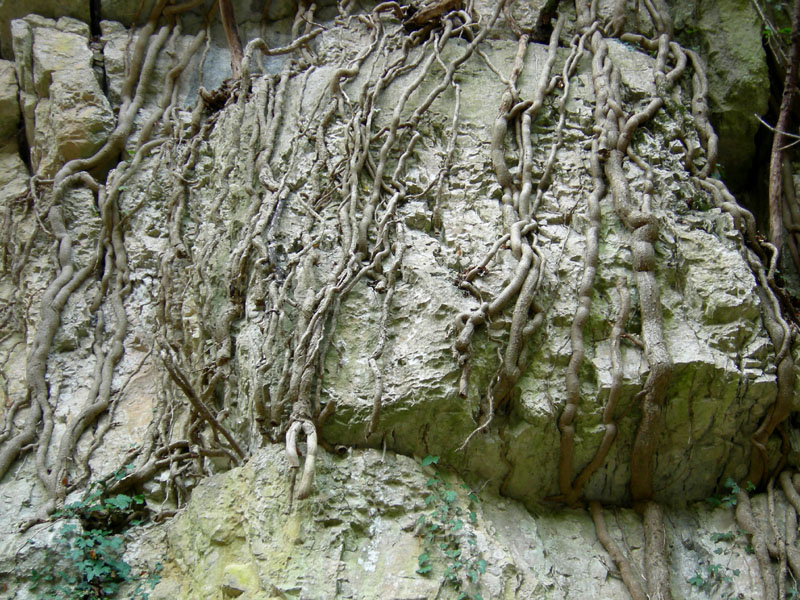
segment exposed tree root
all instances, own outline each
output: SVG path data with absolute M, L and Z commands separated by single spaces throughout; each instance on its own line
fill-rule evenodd
M 602 505 L 598 501 L 594 500 L 589 503 L 590 512 L 594 522 L 596 534 L 598 539 L 611 557 L 617 567 L 624 582 L 630 593 L 632 600 L 646 600 L 648 597 L 644 592 L 640 582 L 640 578 L 635 575 L 628 559 L 611 537 L 606 528 Z
M 594 472 L 602 466 L 615 439 L 617 431 L 617 427 L 614 417 L 617 404 L 620 396 L 623 376 L 620 346 L 621 338 L 630 309 L 630 294 L 627 288 L 627 283 L 624 279 L 619 278 L 616 285 L 620 300 L 618 315 L 611 333 L 611 350 L 612 382 L 603 412 L 604 433 L 601 443 L 592 459 L 572 482 L 570 493 L 564 497 L 563 501 L 569 505 L 575 504 L 585 484 Z
M 761 527 L 757 524 L 753 515 L 748 492 L 741 488 L 737 495 L 736 516 L 737 524 L 748 534 L 754 552 L 759 565 L 763 588 L 764 598 L 778 598 L 777 587 L 768 551 L 766 539 Z
M 790 55 L 784 85 L 778 120 L 772 146 L 769 173 L 769 225 L 770 241 L 780 252 L 783 247 L 783 230 L 784 226 L 783 213 L 783 158 L 787 137 L 785 133 L 789 127 L 789 121 L 798 78 L 798 63 L 800 63 L 800 0 L 795 0 L 793 13 L 793 25 Z
M 572 352 L 566 374 L 566 405 L 559 419 L 559 427 L 561 434 L 561 440 L 559 466 L 559 481 L 560 489 L 565 501 L 573 504 L 578 496 L 572 485 L 573 446 L 575 429 L 573 423 L 577 411 L 580 394 L 579 370 L 585 354 L 583 336 L 583 329 L 589 317 L 591 302 L 591 296 L 598 264 L 598 255 L 600 220 L 600 209 L 599 202 L 605 192 L 605 188 L 600 169 L 597 140 L 593 140 L 591 162 L 594 188 L 587 201 L 587 213 L 589 220 L 589 225 L 585 232 L 586 244 L 584 259 L 584 271 L 579 285 L 578 296 L 578 305 L 570 330 L 570 337 Z M 609 423 L 605 429 L 609 431 Z
M 667 556 L 663 512 L 659 503 L 652 501 L 646 501 L 642 510 L 642 516 L 645 540 L 645 569 L 647 573 L 648 600 L 667 600 L 671 599 L 669 581 L 669 570 Z

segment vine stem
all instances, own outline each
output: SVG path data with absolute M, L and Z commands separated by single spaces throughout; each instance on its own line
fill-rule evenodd
M 782 167 L 784 148 L 787 138 L 784 132 L 788 129 L 793 100 L 798 77 L 798 62 L 800 62 L 800 0 L 794 0 L 793 26 L 789 64 L 784 83 L 783 91 L 778 122 L 775 127 L 775 133 L 772 144 L 769 177 L 769 220 L 770 240 L 780 253 L 783 245 L 783 202 Z

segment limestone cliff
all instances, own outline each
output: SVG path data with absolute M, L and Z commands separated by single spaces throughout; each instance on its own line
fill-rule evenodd
M 796 536 L 798 438 L 791 415 L 798 401 L 793 289 L 797 202 L 789 156 L 784 167 L 786 245 L 778 250 L 758 232 L 768 229 L 725 186 L 757 199 L 756 112 L 768 118 L 769 74 L 757 4 L 700 2 L 669 8 L 662 2 L 413 2 L 143 2 L 139 5 L 103 0 L 84 6 L 0 2 L 0 61 L 0 178 L 3 224 L 0 354 L 4 398 L 0 436 L 0 593 L 10 598 L 63 597 L 242 598 L 615 598 L 790 597 L 800 565 Z

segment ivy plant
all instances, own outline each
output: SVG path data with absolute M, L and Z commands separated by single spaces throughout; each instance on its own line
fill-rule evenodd
M 476 509 L 479 502 L 477 495 L 465 484 L 460 485 L 466 497 L 466 503 L 451 484 L 443 478 L 436 467 L 440 457 L 429 455 L 422 460 L 422 466 L 431 468 L 432 474 L 426 483 L 427 493 L 424 499 L 426 510 L 417 520 L 417 531 L 422 540 L 423 550 L 418 556 L 416 573 L 423 576 L 432 576 L 434 557 L 443 557 L 447 565 L 442 575 L 444 581 L 456 591 L 458 600 L 484 600 L 479 592 L 481 576 L 485 573 L 487 564 L 478 551 L 474 527 L 477 523 Z
M 739 597 L 732 592 L 733 578 L 740 575 L 740 570 L 729 566 L 730 558 L 727 565 L 709 561 L 700 569 L 696 571 L 694 576 L 688 579 L 689 583 L 699 591 L 703 592 L 710 597 L 718 597 L 729 600 Z M 726 532 L 712 532 L 711 541 L 717 545 L 713 553 L 718 556 L 730 555 L 731 551 L 728 544 L 736 541 L 737 535 L 741 535 L 745 532 L 740 531 L 736 533 L 730 531 Z M 725 484 L 732 492 L 718 501 L 720 506 L 733 506 L 737 503 L 735 496 L 738 491 L 738 486 L 730 478 Z
M 740 486 L 730 477 L 728 477 L 723 484 L 728 491 L 728 493 L 718 496 L 717 494 L 706 499 L 706 501 L 716 507 L 732 508 L 736 506 L 738 495 L 741 490 Z M 745 486 L 745 489 L 749 492 L 756 490 L 755 485 L 748 481 Z
M 53 514 L 56 519 L 70 519 L 60 529 L 55 550 L 49 550 L 48 562 L 50 568 L 43 570 L 33 570 L 30 577 L 30 588 L 39 600 L 71 600 L 108 599 L 116 597 L 122 585 L 128 583 L 135 584 L 132 598 L 139 600 L 147 600 L 151 589 L 160 581 L 161 564 L 157 564 L 151 572 L 133 573 L 131 566 L 123 560 L 125 543 L 124 532 L 129 526 L 141 523 L 140 515 L 144 514 L 145 502 L 144 496 L 121 494 L 106 496 L 107 485 L 104 481 L 92 485 L 82 500 L 68 505 Z M 120 480 L 129 472 L 126 467 L 111 475 L 114 480 Z

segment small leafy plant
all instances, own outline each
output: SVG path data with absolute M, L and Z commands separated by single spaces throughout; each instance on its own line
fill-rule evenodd
M 709 562 L 700 570 L 696 571 L 695 575 L 688 580 L 691 585 L 710 596 L 718 593 L 720 598 L 731 600 L 737 597 L 730 589 L 733 583 L 733 578 L 739 576 L 740 570 L 728 567 L 729 563 L 725 565 L 714 562 Z M 735 542 L 738 533 L 730 532 L 715 532 L 711 534 L 711 539 L 717 546 L 714 551 L 716 556 L 730 555 L 730 547 L 719 545 Z M 725 484 L 734 494 L 737 490 L 732 489 L 737 485 L 729 479 Z M 738 531 L 739 536 L 745 532 Z M 735 505 L 735 497 L 732 504 Z M 732 482 L 734 486 L 728 485 Z
M 695 586 L 698 590 L 703 591 L 710 595 L 720 588 L 724 584 L 733 584 L 733 577 L 738 576 L 741 572 L 737 569 L 732 569 L 717 563 L 706 565 L 702 571 L 698 571 L 693 577 L 688 580 L 691 585 Z M 726 600 L 734 597 L 731 593 L 720 596 Z
M 123 560 L 125 540 L 122 534 L 129 526 L 140 524 L 145 502 L 143 495 L 118 494 L 107 498 L 105 482 L 92 485 L 84 498 L 53 514 L 53 518 L 66 518 L 74 521 L 61 526 L 57 543 L 57 551 L 49 550 L 48 563 L 53 567 L 45 571 L 33 570 L 30 577 L 30 587 L 40 600 L 78 600 L 112 598 L 116 596 L 121 586 L 126 583 L 136 583 L 132 598 L 143 600 L 148 600 L 149 592 L 160 580 L 161 565 L 157 564 L 153 571 L 134 574 L 130 565 Z M 129 471 L 123 467 L 112 476 L 114 480 L 121 480 Z M 81 523 L 79 527 L 75 520 Z
M 784 38 L 787 42 L 791 36 L 793 31 L 791 27 L 786 27 L 780 28 L 776 30 L 769 26 L 765 26 L 762 31 L 763 36 L 767 41 L 774 35 L 778 34 Z
M 484 600 L 478 590 L 481 576 L 486 572 L 487 562 L 480 557 L 473 527 L 477 522 L 476 508 L 479 501 L 477 495 L 465 484 L 460 485 L 466 493 L 467 503 L 465 507 L 456 490 L 443 478 L 435 467 L 440 457 L 428 455 L 422 461 L 422 467 L 432 467 L 433 473 L 426 483 L 428 494 L 424 500 L 429 512 L 420 516 L 417 522 L 418 535 L 422 538 L 424 547 L 418 558 L 417 574 L 429 576 L 433 571 L 432 554 L 442 554 L 448 563 L 443 575 L 444 580 L 458 593 L 457 600 Z
M 738 494 L 742 490 L 735 481 L 729 476 L 724 482 L 724 486 L 728 491 L 728 493 L 721 496 L 714 495 L 705 500 L 716 507 L 732 508 L 736 506 Z M 749 493 L 756 489 L 754 483 L 747 481 L 745 488 Z

